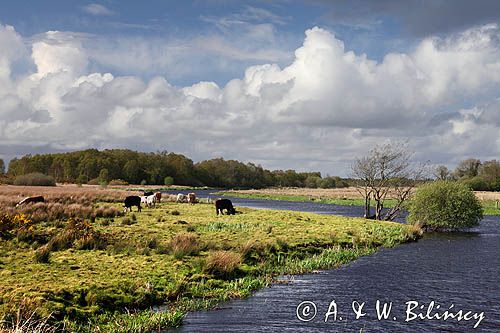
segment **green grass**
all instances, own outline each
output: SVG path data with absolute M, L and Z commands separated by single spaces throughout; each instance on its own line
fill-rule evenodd
M 496 208 L 496 204 L 494 200 L 482 200 L 481 203 L 483 207 L 484 211 L 483 212 L 484 215 L 492 215 L 496 216 L 500 215 L 500 209 L 498 209 Z
M 218 303 L 235 298 L 248 297 L 254 290 L 267 286 L 276 275 L 303 273 L 318 269 L 333 268 L 374 252 L 378 247 L 389 247 L 418 238 L 418 231 L 410 226 L 394 223 L 308 213 L 238 208 L 243 213 L 232 216 L 216 216 L 212 205 L 202 204 L 194 205 L 170 203 L 162 203 L 154 209 L 143 209 L 133 224 L 121 223 L 132 214 L 112 220 L 100 218 L 93 224 L 95 229 L 107 237 L 107 247 L 100 250 L 78 250 L 74 247 L 51 252 L 48 263 L 35 262 L 35 250 L 43 243 L 27 243 L 14 239 L 0 241 L 0 317 L 9 322 L 21 313 L 27 316 L 35 310 L 37 318 L 52 315 L 54 323 L 65 323 L 65 331 L 72 332 L 147 332 L 157 328 L 175 327 L 181 324 L 183 315 L 189 311 L 212 308 Z M 206 268 L 206 259 L 228 252 L 234 253 L 233 257 L 242 258 L 238 266 L 220 277 Z M 36 223 L 34 232 L 38 238 L 45 236 L 46 240 L 61 231 L 65 223 Z M 181 256 L 174 254 L 172 239 L 189 239 L 192 250 Z M 163 306 L 163 312 L 151 312 L 151 306 Z M 171 215 L 172 210 L 179 211 L 179 216 Z M 178 236 L 189 234 L 194 237 Z
M 279 195 L 259 193 L 244 193 L 223 191 L 217 193 L 218 195 L 242 198 L 248 198 L 268 200 L 286 201 L 309 202 L 314 202 L 326 204 L 331 204 L 345 206 L 364 206 L 364 199 L 354 198 L 348 198 L 344 199 L 340 198 L 316 198 L 308 196 L 296 195 Z M 500 215 L 500 209 L 497 209 L 493 200 L 484 200 L 481 201 L 484 211 L 484 215 Z M 384 202 L 384 207 L 391 208 L 396 204 L 396 200 L 392 199 L 389 199 Z

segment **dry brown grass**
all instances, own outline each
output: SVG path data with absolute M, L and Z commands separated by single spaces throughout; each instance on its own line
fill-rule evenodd
M 209 254 L 205 262 L 204 271 L 208 273 L 218 277 L 223 278 L 229 277 L 235 273 L 242 261 L 242 255 L 238 253 L 227 251 L 214 251 Z
M 140 194 L 140 192 L 127 192 L 120 190 L 103 189 L 97 186 L 85 186 L 67 185 L 54 187 L 32 186 L 22 186 L 2 185 L 0 188 L 0 211 L 8 215 L 23 214 L 28 215 L 32 221 L 36 222 L 66 219 L 78 217 L 83 218 L 97 218 L 102 217 L 107 218 L 119 216 L 123 215 L 122 208 L 107 204 L 103 205 L 97 203 L 102 202 L 114 203 L 115 202 L 122 202 L 127 195 L 134 194 Z M 27 196 L 37 196 L 42 195 L 45 199 L 44 203 L 28 204 L 16 207 L 17 203 Z
M 197 253 L 201 250 L 201 245 L 199 239 L 197 235 L 193 233 L 181 233 L 174 236 L 171 240 L 168 247 L 169 247 L 171 251 L 175 258 L 181 258 L 187 255 L 192 255 Z

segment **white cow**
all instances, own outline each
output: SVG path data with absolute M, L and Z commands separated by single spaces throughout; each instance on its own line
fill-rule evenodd
M 186 195 L 185 195 L 181 193 L 180 192 L 177 196 L 176 202 L 179 203 L 187 202 L 187 198 Z
M 146 205 L 149 207 L 155 207 L 156 202 L 157 200 L 156 195 L 152 194 L 154 195 L 147 196 L 146 199 Z

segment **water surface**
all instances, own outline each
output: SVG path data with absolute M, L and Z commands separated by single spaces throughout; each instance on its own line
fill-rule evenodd
M 361 258 L 339 269 L 323 271 L 319 273 L 285 277 L 290 282 L 286 284 L 276 284 L 257 292 L 249 298 L 236 300 L 221 304 L 216 310 L 196 312 L 187 315 L 179 332 L 276 332 L 280 331 L 301 332 L 391 332 L 500 332 L 500 216 L 486 216 L 480 226 L 464 233 L 438 234 L 427 235 L 416 243 L 404 244 L 391 249 L 382 249 L 373 255 Z M 351 216 L 362 216 L 362 207 L 330 205 L 326 204 L 231 198 L 235 205 L 257 208 L 282 209 Z M 451 310 L 454 314 L 460 309 L 478 314 L 484 311 L 484 318 L 474 330 L 477 319 L 467 321 L 418 319 L 406 322 L 406 302 L 416 301 L 425 309 L 410 311 L 416 314 L 425 313 L 431 301 L 440 306 L 439 310 L 430 312 L 441 314 L 453 305 Z M 297 306 L 304 301 L 314 302 L 317 310 L 315 318 L 307 322 L 299 321 L 296 312 Z M 377 301 L 392 303 L 392 311 L 387 320 L 377 320 L 375 305 Z M 351 306 L 354 301 L 365 302 L 363 309 L 366 315 L 356 320 Z M 330 304 L 334 300 L 337 305 L 337 321 L 331 315 L 325 324 L 324 318 Z M 202 197 L 209 195 L 210 191 L 204 191 L 197 194 Z M 309 318 L 299 311 L 304 320 Z

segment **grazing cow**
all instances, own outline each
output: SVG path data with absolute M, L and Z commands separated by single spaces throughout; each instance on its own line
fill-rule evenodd
M 177 196 L 176 202 L 179 203 L 186 202 L 187 200 L 187 199 L 186 195 L 185 195 L 181 193 L 180 192 Z
M 144 191 L 144 196 L 149 196 L 155 194 L 151 191 L 146 191 L 148 192 Z
M 142 196 L 140 197 L 141 201 L 141 204 L 147 205 L 147 196 Z
M 156 197 L 153 193 L 153 195 L 147 196 L 146 199 L 146 205 L 151 208 L 151 207 L 155 207 L 156 201 Z
M 196 195 L 195 193 L 188 193 L 187 198 L 187 202 L 191 204 L 195 204 L 197 202 Z
M 216 210 L 216 214 L 219 215 L 223 215 L 223 210 L 225 209 L 227 213 L 227 215 L 233 215 L 237 212 L 236 211 L 232 204 L 231 200 L 227 199 L 219 199 L 215 201 Z
M 124 205 L 124 212 L 128 212 L 127 211 L 129 208 L 132 213 L 132 206 L 137 206 L 138 208 L 138 212 L 142 211 L 141 210 L 141 197 L 137 196 L 128 196 L 125 198 Z
M 162 194 L 161 192 L 155 192 L 154 194 L 156 198 L 157 202 L 161 202 Z
M 21 205 L 32 203 L 45 202 L 45 200 L 43 196 L 35 196 L 31 197 L 27 197 L 20 201 L 16 206 L 17 207 Z

